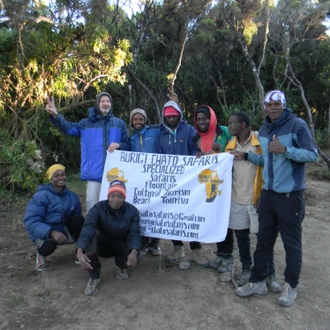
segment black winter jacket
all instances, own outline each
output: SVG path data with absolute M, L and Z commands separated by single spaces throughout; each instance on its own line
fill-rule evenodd
M 88 245 L 99 230 L 102 236 L 117 239 L 115 240 L 127 241 L 128 252 L 135 248 L 139 252 L 141 241 L 139 221 L 140 223 L 140 217 L 138 209 L 128 202 L 124 202 L 123 206 L 118 210 L 114 210 L 108 205 L 108 201 L 106 200 L 97 203 L 91 208 L 86 217 L 76 248 L 82 248 L 85 252 Z

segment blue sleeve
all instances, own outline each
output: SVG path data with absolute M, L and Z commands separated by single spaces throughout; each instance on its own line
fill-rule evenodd
M 248 159 L 246 159 L 255 165 L 260 166 L 264 166 L 264 159 L 262 154 L 252 153 L 250 150 L 248 153 Z
M 87 247 L 92 241 L 97 232 L 100 214 L 96 206 L 94 205 L 89 211 L 87 215 L 83 226 L 77 243 L 76 244 L 76 249 L 81 248 L 85 251 L 86 251 Z
M 119 143 L 121 151 L 122 150 L 130 150 L 130 145 L 128 135 L 127 127 L 125 123 L 121 120 L 121 139 Z
M 80 201 L 78 195 L 74 194 L 76 195 L 76 199 L 74 212 L 74 216 L 82 216 L 82 210 Z
M 130 251 L 135 248 L 138 252 L 140 249 L 141 242 L 140 229 L 140 217 L 139 212 L 135 207 L 135 212 L 134 212 L 129 230 L 127 243 L 128 245 L 128 250 Z
M 189 155 L 196 155 L 199 151 L 198 147 L 197 146 L 197 140 L 196 135 L 198 135 L 197 130 L 196 132 L 195 128 L 190 125 L 188 127 L 190 128 L 189 137 Z
M 81 137 L 81 130 L 85 128 L 86 126 L 86 121 L 89 119 L 84 119 L 79 122 L 70 122 L 66 121 L 62 114 L 57 114 L 59 115 L 55 118 L 54 119 L 51 115 L 50 117 L 50 121 L 62 132 L 68 135 Z
M 285 155 L 287 158 L 296 162 L 303 163 L 314 162 L 318 159 L 318 154 L 317 149 L 314 143 L 310 132 L 305 122 L 301 120 L 302 124 L 297 133 L 293 137 L 294 142 L 297 147 L 293 146 L 287 146 Z
M 46 219 L 48 202 L 45 198 L 39 198 L 42 196 L 39 194 L 35 194 L 32 198 L 27 207 L 26 212 L 24 218 L 24 224 L 26 229 L 29 234 L 29 236 L 35 238 L 44 239 L 48 238 L 50 232 L 52 228 L 49 224 L 46 223 Z

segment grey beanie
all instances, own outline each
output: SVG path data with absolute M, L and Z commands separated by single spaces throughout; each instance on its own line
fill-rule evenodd
M 146 123 L 147 121 L 147 116 L 146 111 L 140 108 L 137 108 L 133 110 L 132 111 L 130 115 L 130 127 L 132 127 L 133 129 L 132 120 L 134 115 L 138 113 L 142 115 L 143 117 L 144 115 L 145 121 Z
M 108 96 L 110 100 L 111 104 L 110 110 L 109 113 L 110 115 L 113 111 L 113 103 L 112 98 L 110 94 L 106 92 L 102 92 L 98 94 L 96 98 L 96 102 L 95 106 L 97 110 L 97 113 L 102 115 L 102 113 L 99 106 L 100 100 L 102 96 Z

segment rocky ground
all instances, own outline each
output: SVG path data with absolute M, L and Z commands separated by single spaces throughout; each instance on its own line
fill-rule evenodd
M 297 302 L 289 308 L 280 307 L 277 303 L 278 294 L 270 293 L 264 296 L 255 296 L 248 298 L 241 298 L 235 295 L 233 284 L 220 281 L 218 273 L 211 269 L 200 269 L 192 261 L 190 269 L 182 270 L 176 265 L 167 265 L 164 260 L 171 249 L 171 241 L 162 241 L 163 254 L 159 257 L 145 256 L 137 268 L 129 270 L 129 279 L 125 281 L 116 280 L 112 260 L 100 259 L 103 265 L 102 280 L 97 296 L 89 297 L 84 294 L 84 288 L 88 279 L 87 274 L 75 262 L 74 245 L 61 247 L 47 260 L 49 268 L 41 273 L 35 270 L 35 248 L 29 240 L 22 223 L 26 203 L 1 213 L 0 227 L 1 285 L 0 312 L 0 330 L 23 329 L 41 329 L 100 330 L 109 329 L 122 330 L 149 329 L 156 330 L 185 329 L 189 330 L 224 329 L 330 329 L 330 257 L 328 252 L 330 237 L 330 183 L 326 181 L 317 181 L 309 178 L 306 194 L 306 216 L 303 223 L 303 264 Z M 278 281 L 283 284 L 283 273 L 285 264 L 283 246 L 279 236 L 275 249 L 275 258 Z M 210 261 L 214 258 L 215 244 L 203 244 L 203 253 Z M 186 260 L 190 259 L 189 244 L 185 243 Z

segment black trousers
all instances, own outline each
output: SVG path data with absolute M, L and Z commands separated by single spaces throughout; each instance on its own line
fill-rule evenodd
M 64 233 L 68 238 L 69 243 L 73 243 L 77 241 L 80 235 L 81 230 L 84 222 L 84 218 L 81 216 L 74 216 L 67 220 L 65 224 Z M 47 238 L 46 240 L 37 239 L 36 243 L 37 245 L 37 250 L 40 255 L 44 257 L 51 255 L 55 250 L 58 245 L 58 244 L 55 240 L 51 238 Z
M 305 205 L 302 192 L 282 193 L 277 193 L 273 191 L 262 190 L 259 211 L 259 231 L 257 235 L 257 246 L 254 255 L 254 265 L 252 269 L 252 273 L 250 278 L 250 282 L 260 282 L 266 278 L 268 271 L 267 264 L 271 257 L 278 233 L 280 233 L 284 246 L 286 262 L 286 267 L 284 273 L 285 280 L 290 286 L 294 288 L 298 285 L 302 262 L 302 244 L 301 240 L 302 232 L 302 223 L 305 213 Z

